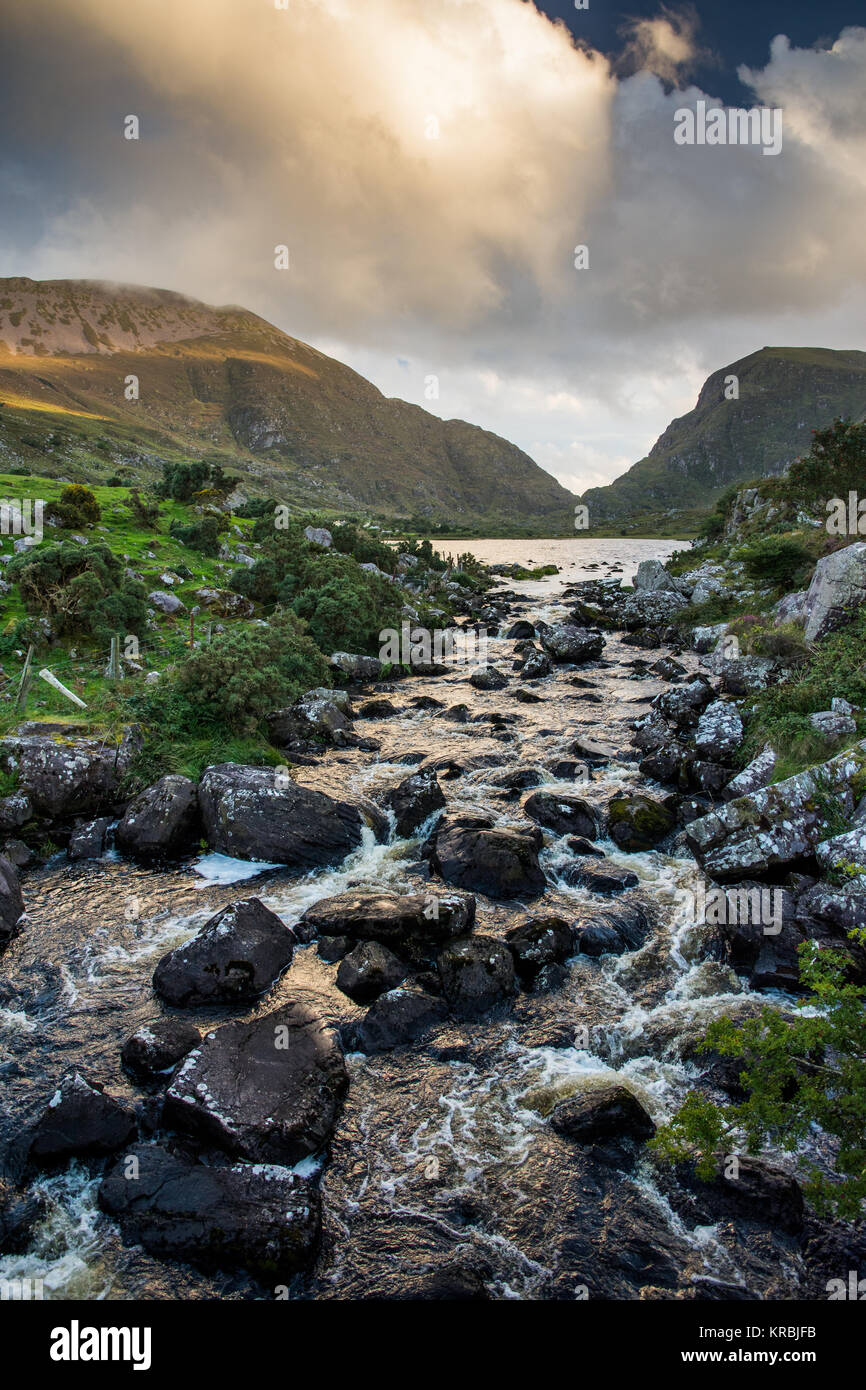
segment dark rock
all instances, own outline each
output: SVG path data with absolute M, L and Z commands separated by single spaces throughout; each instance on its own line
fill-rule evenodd
M 182 1019 L 164 1018 L 141 1027 L 126 1040 L 121 1051 L 122 1064 L 131 1077 L 139 1084 L 147 1084 L 156 1081 L 174 1068 L 190 1051 L 201 1043 L 201 1035 L 196 1027 Z
M 541 635 L 541 642 L 544 649 L 554 662 L 576 664 L 596 659 L 601 656 L 605 643 L 603 635 L 596 629 L 575 626 L 571 624 L 563 624 L 551 627 Z
M 645 914 L 639 907 L 620 901 L 603 911 L 575 922 L 576 944 L 580 953 L 595 957 L 606 953 L 619 954 L 638 949 L 645 941 L 649 928 L 649 924 Z
M 506 933 L 506 941 L 513 956 L 518 974 L 525 981 L 531 982 L 548 965 L 561 963 L 575 952 L 575 933 L 570 924 L 563 919 L 553 916 L 526 918 Z
M 395 833 L 398 838 L 407 838 L 414 834 L 434 812 L 445 807 L 446 801 L 437 781 L 435 770 L 429 768 L 411 775 L 384 796 L 383 805 L 395 815 Z
M 616 751 L 612 746 L 585 736 L 580 736 L 572 742 L 569 750 L 572 754 L 582 759 L 592 767 L 603 767 L 617 756 Z
M 430 1029 L 447 1018 L 448 1009 L 442 998 L 420 989 L 401 987 L 380 995 L 368 1011 L 358 1030 L 358 1046 L 366 1053 L 385 1051 L 414 1042 Z
M 590 1087 L 570 1097 L 555 1107 L 550 1118 L 551 1125 L 560 1134 L 579 1143 L 593 1143 L 599 1140 L 628 1138 L 643 1141 L 652 1137 L 655 1132 L 655 1125 L 643 1105 L 629 1089 L 619 1082 Z
M 603 868 L 596 864 L 577 863 L 566 865 L 561 871 L 561 877 L 570 886 L 581 887 L 605 897 L 613 896 L 638 885 L 639 881 L 638 876 L 631 871 L 608 864 Z
M 534 693 L 519 687 L 513 692 L 513 696 L 519 703 L 538 703 L 542 702 L 542 698 Z
M 469 677 L 469 683 L 476 689 L 484 691 L 497 691 L 505 688 L 508 683 L 507 677 L 494 666 L 482 666 L 473 671 Z
M 348 1081 L 344 1059 L 335 1031 L 311 1007 L 298 1001 L 252 1021 L 226 1024 L 205 1037 L 201 1045 L 185 1059 L 166 1093 L 164 1115 L 166 1124 L 237 1156 L 259 1162 L 291 1165 L 320 1150 L 330 1137 Z
M 34 1227 L 44 1216 L 47 1206 L 44 1196 L 35 1192 L 19 1192 L 0 1178 L 0 1254 L 16 1254 L 25 1250 L 30 1241 Z
M 353 940 L 347 936 L 337 936 L 333 937 L 321 936 L 317 943 L 317 954 L 324 963 L 335 963 L 341 960 L 352 948 L 354 944 Z
M 376 941 L 358 943 L 342 960 L 336 975 L 337 986 L 348 996 L 359 1004 L 369 1004 L 380 995 L 395 988 L 405 979 L 407 966 L 387 947 Z
M 102 737 L 80 736 L 64 725 L 54 726 L 23 724 L 19 730 L 0 741 L 0 759 L 5 767 L 17 769 L 20 790 L 27 795 L 38 818 L 53 822 L 97 812 L 119 800 L 122 781 L 142 746 L 141 731 L 135 726 L 126 729 L 118 745 Z
M 707 1224 L 738 1219 L 753 1221 L 769 1228 L 794 1234 L 802 1230 L 804 1209 L 802 1192 L 795 1179 L 788 1174 L 757 1159 L 745 1156 L 736 1156 L 736 1171 L 732 1169 L 730 1177 L 719 1176 L 709 1182 L 700 1178 L 685 1164 L 677 1168 L 677 1178 L 695 1194 Z
M 492 1007 L 510 997 L 515 991 L 514 960 L 508 948 L 494 938 L 481 935 L 473 935 L 459 938 L 448 943 L 439 955 L 438 966 L 444 994 L 452 1010 L 458 1018 L 479 1018 Z
M 315 904 L 305 912 L 302 921 L 321 937 L 345 937 L 355 941 L 376 941 L 400 950 L 414 941 L 437 943 L 462 934 L 471 928 L 475 915 L 475 899 L 471 894 L 453 893 L 399 894 L 364 892 L 346 892 Z
M 558 794 L 546 792 L 535 792 L 524 804 L 524 812 L 538 823 L 560 835 L 570 834 L 593 839 L 598 838 L 601 829 L 599 813 L 583 799 L 569 794 Z
M 535 637 L 535 628 L 532 623 L 524 620 L 519 620 L 513 624 L 505 635 L 506 640 L 516 640 L 531 639 Z
M 687 668 L 669 656 L 658 660 L 649 667 L 650 671 L 659 678 L 669 682 L 678 682 L 687 672 Z
M 446 881 L 460 888 L 498 898 L 535 897 L 544 892 L 547 883 L 538 862 L 538 845 L 533 837 L 509 829 L 471 828 L 449 821 L 440 823 L 433 844 L 430 857 L 431 867 Z
M 386 697 L 369 700 L 358 709 L 358 718 L 381 719 L 393 717 L 399 713 L 398 709 Z
M 28 1159 L 31 1164 L 38 1166 L 62 1162 L 72 1156 L 103 1155 L 116 1151 L 131 1139 L 136 1129 L 134 1116 L 98 1083 L 89 1080 L 76 1070 L 64 1078 L 49 1104 L 32 1128 Z
M 469 707 L 464 703 L 460 703 L 449 707 L 443 711 L 440 717 L 444 719 L 448 719 L 460 723 L 465 723 L 469 721 L 471 714 Z
M 157 994 L 175 1007 L 242 1002 L 251 1002 L 268 989 L 290 964 L 296 942 L 295 934 L 257 898 L 253 897 L 227 906 L 208 921 L 191 941 L 162 957 L 154 971 L 153 984 Z
M 95 859 L 101 858 L 106 849 L 109 829 L 112 823 L 110 817 L 102 817 L 81 824 L 72 832 L 67 849 L 67 856 L 72 861 Z
M 205 1269 L 248 1270 L 266 1280 L 286 1279 L 307 1268 L 313 1259 L 319 1234 L 320 1214 L 319 1196 L 314 1184 L 282 1168 L 241 1165 L 215 1167 L 192 1163 L 176 1156 L 157 1144 L 138 1144 L 106 1175 L 99 1189 L 99 1205 L 120 1224 L 125 1239 L 162 1258 L 185 1261 Z M 135 1176 L 130 1177 L 130 1158 L 136 1161 Z
M 546 653 L 533 649 L 527 652 L 517 667 L 523 678 L 528 681 L 542 679 L 552 674 L 553 670 L 553 664 L 550 658 Z
M 0 952 L 4 949 L 19 930 L 19 923 L 24 911 L 24 904 L 16 868 L 6 856 L 0 854 Z
M 690 729 L 696 727 L 701 713 L 713 700 L 713 691 L 705 677 L 694 677 L 688 683 L 663 692 L 653 702 L 653 707 L 668 721 L 680 729 Z
M 605 858 L 606 856 L 603 851 L 591 843 L 587 840 L 580 837 L 572 837 L 567 840 L 567 845 L 571 852 L 578 856 L 586 856 L 600 858 Z
M 634 793 L 611 799 L 608 808 L 609 835 L 618 846 L 628 852 L 645 852 L 651 850 L 675 828 L 675 817 L 663 804 L 642 793 Z
M 131 803 L 116 829 L 115 840 L 117 847 L 122 853 L 139 858 L 182 857 L 196 847 L 201 837 L 201 822 L 196 785 L 186 777 L 170 774 L 146 789 Z

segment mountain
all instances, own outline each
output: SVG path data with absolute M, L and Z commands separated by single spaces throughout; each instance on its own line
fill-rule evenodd
M 412 404 L 387 398 L 359 374 L 240 307 L 216 308 L 168 291 L 92 281 L 36 281 L 17 277 L 0 280 L 0 467 L 23 464 L 38 473 L 102 482 L 113 474 L 144 481 L 159 474 L 163 459 L 208 457 L 241 478 L 246 491 L 303 506 L 395 516 L 421 515 L 459 525 L 563 532 L 573 525 L 574 497 L 517 447 L 494 434 L 460 420 L 444 421 Z M 130 377 L 138 378 L 139 399 L 126 400 Z
M 731 484 L 781 473 L 796 458 L 809 450 L 812 430 L 830 424 L 838 415 L 861 419 L 866 413 L 866 352 L 808 348 L 766 347 L 713 373 L 705 382 L 694 410 L 670 423 L 647 456 L 608 486 L 587 491 L 581 499 L 590 512 L 590 526 L 618 524 L 623 531 L 639 526 L 643 531 L 651 517 L 659 530 L 687 522 L 709 509 L 716 497 Z M 725 398 L 726 378 L 737 377 L 740 398 L 731 400 Z

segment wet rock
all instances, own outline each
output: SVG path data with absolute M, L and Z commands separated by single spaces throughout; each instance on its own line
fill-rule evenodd
M 156 994 L 175 1007 L 230 1003 L 251 1002 L 269 988 L 290 964 L 296 942 L 295 934 L 254 896 L 226 907 L 212 917 L 191 941 L 162 957 L 154 970 L 153 983 Z
M 358 714 L 359 718 L 380 720 L 396 716 L 399 712 L 390 700 L 384 697 L 369 700 L 359 708 Z
M 237 1164 L 230 1167 L 214 1167 L 190 1162 L 155 1144 L 138 1144 L 106 1175 L 99 1189 L 99 1206 L 118 1221 L 127 1242 L 143 1245 L 147 1251 L 162 1258 L 185 1261 L 205 1269 L 248 1270 L 266 1280 L 287 1279 L 308 1267 L 315 1255 L 320 1223 L 319 1195 L 314 1185 L 285 1168 Z M 136 1178 L 129 1177 L 129 1157 L 136 1159 Z
M 110 817 L 102 817 L 81 824 L 72 832 L 67 849 L 67 857 L 72 861 L 77 861 L 101 858 L 107 848 L 109 830 L 112 822 Z
M 524 620 L 519 620 L 512 625 L 505 635 L 506 640 L 521 640 L 534 638 L 536 634 L 536 630 L 532 623 Z
M 677 1166 L 677 1177 L 695 1196 L 701 1209 L 704 1224 L 714 1224 L 719 1221 L 748 1220 L 770 1228 L 795 1234 L 802 1230 L 804 1209 L 802 1192 L 796 1180 L 787 1173 L 758 1159 L 739 1155 L 735 1157 L 736 1169 L 732 1168 L 730 1177 L 721 1176 L 709 1181 L 700 1178 L 686 1165 Z
M 608 824 L 610 836 L 617 845 L 628 852 L 645 852 L 652 849 L 675 828 L 674 814 L 660 802 L 642 793 L 637 793 L 613 798 L 608 805 Z
M 338 936 L 334 937 L 322 936 L 317 940 L 317 954 L 322 961 L 332 964 L 337 962 L 350 952 L 355 943 L 349 936 Z
M 849 814 L 853 811 L 853 797 L 849 782 L 863 764 L 866 743 L 861 743 L 837 757 L 776 784 L 731 801 L 686 828 L 687 841 L 701 864 L 713 878 L 723 881 L 764 873 L 774 865 L 792 862 L 812 852 L 818 842 L 827 837 L 826 800 L 829 796 L 839 808 Z
M 105 1091 L 103 1086 L 75 1071 L 66 1076 L 32 1129 L 28 1160 L 34 1166 L 44 1166 L 62 1162 L 72 1156 L 105 1155 L 116 1151 L 129 1141 L 135 1133 L 136 1126 L 133 1114 Z
M 413 835 L 434 812 L 445 807 L 446 801 L 438 782 L 435 770 L 430 768 L 407 777 L 398 786 L 387 793 L 383 799 L 383 806 L 395 814 L 395 833 L 398 838 L 407 838 Z
M 319 791 L 303 787 L 270 769 L 228 763 L 207 768 L 199 786 L 199 799 L 208 845 L 214 850 L 239 858 L 277 862 L 305 869 L 338 862 L 360 845 L 365 821 L 371 820 L 378 834 L 384 834 L 384 816 L 378 822 L 365 806 L 363 817 L 359 806 L 336 800 Z
M 461 935 L 471 928 L 475 918 L 475 898 L 470 894 L 455 893 L 397 894 L 368 892 L 349 892 L 317 902 L 303 914 L 302 922 L 322 937 L 347 937 L 354 941 L 376 941 L 398 949 L 415 940 L 436 943 Z
M 650 671 L 661 679 L 671 682 L 677 682 L 687 673 L 687 669 L 680 663 L 670 657 L 665 657 L 652 664 Z
M 700 715 L 713 699 L 713 691 L 704 677 L 697 677 L 685 684 L 663 692 L 653 701 L 653 707 L 666 720 L 680 729 L 692 729 L 697 723 Z
M 695 745 L 698 752 L 702 757 L 715 762 L 725 762 L 741 745 L 743 738 L 743 724 L 737 707 L 725 701 L 717 700 L 707 706 L 700 717 L 695 734 Z
M 571 925 L 563 919 L 555 916 L 525 918 L 506 933 L 506 940 L 520 977 L 525 983 L 531 983 L 547 965 L 563 963 L 575 952 L 575 934 Z
M 579 837 L 571 837 L 566 842 L 568 847 L 572 853 L 578 856 L 587 856 L 601 858 L 606 858 L 605 853 L 586 839 Z
M 538 703 L 542 702 L 542 698 L 533 692 L 522 688 L 518 688 L 513 693 L 514 698 L 519 702 L 527 704 L 532 703 Z
M 345 652 L 334 652 L 329 659 L 329 664 L 333 669 L 352 683 L 361 684 L 379 680 L 382 670 L 382 663 L 378 658 Z
M 490 779 L 490 785 L 510 791 L 520 791 L 529 789 L 539 785 L 542 781 L 542 775 L 538 768 L 532 767 L 518 767 L 494 774 Z
M 278 747 L 285 747 L 295 742 L 313 739 L 328 744 L 339 742 L 341 737 L 351 730 L 351 707 L 348 694 L 342 691 L 321 687 L 306 692 L 292 706 L 271 712 L 267 717 L 269 741 Z
M 165 1018 L 141 1027 L 126 1040 L 121 1051 L 121 1060 L 125 1070 L 138 1083 L 144 1085 L 160 1080 L 178 1064 L 190 1051 L 201 1044 L 201 1034 L 197 1028 L 183 1019 Z
M 552 626 L 541 635 L 543 649 L 554 662 L 576 664 L 594 660 L 601 656 L 605 643 L 603 635 L 596 629 L 575 626 L 570 624 Z
M 639 762 L 639 771 L 646 777 L 663 784 L 680 784 L 688 757 L 687 750 L 673 738 Z
M 310 1007 L 298 1001 L 252 1021 L 226 1024 L 210 1034 L 184 1061 L 165 1095 L 164 1123 L 228 1153 L 257 1162 L 294 1164 L 325 1146 L 333 1128 L 348 1082 L 344 1058 L 334 1030 Z
M 459 938 L 448 943 L 440 953 L 438 967 L 444 994 L 456 1017 L 467 1019 L 480 1017 L 491 1008 L 509 998 L 515 991 L 514 959 L 509 949 L 495 938 L 481 935 L 473 935 Z
M 94 813 L 111 806 L 119 799 L 121 783 L 142 745 L 141 731 L 135 726 L 127 728 L 118 744 L 104 738 L 93 738 L 70 732 L 68 726 L 38 726 L 23 724 L 17 732 L 0 740 L 0 760 L 7 771 L 17 770 L 21 791 L 27 794 L 35 814 L 46 821 L 57 822 Z
M 643 1142 L 655 1134 L 655 1126 L 647 1111 L 631 1090 L 619 1082 L 589 1087 L 573 1095 L 555 1107 L 550 1118 L 551 1125 L 557 1133 L 577 1142 L 585 1144 L 610 1139 L 632 1139 Z
M 171 773 L 144 790 L 131 804 L 116 828 L 115 841 L 120 852 L 136 858 L 179 858 L 191 852 L 201 839 L 201 819 L 199 811 L 197 786 L 190 779 Z
M 517 668 L 524 679 L 528 681 L 542 679 L 552 674 L 553 670 L 553 664 L 549 656 L 544 652 L 533 650 L 527 653 Z
M 24 911 L 24 904 L 16 868 L 5 855 L 0 855 L 0 952 L 4 949 L 19 930 L 19 923 Z
M 416 987 L 401 987 L 380 995 L 368 1011 L 357 1032 L 357 1042 L 360 1050 L 369 1054 L 393 1049 L 416 1041 L 432 1028 L 447 1018 L 449 1009 L 442 998 Z
M 13 1254 L 22 1252 L 30 1242 L 34 1227 L 44 1216 L 47 1205 L 43 1195 L 33 1192 L 17 1192 L 9 1183 L 0 1178 L 0 1254 Z
M 506 688 L 509 679 L 495 666 L 483 666 L 474 670 L 469 677 L 469 683 L 476 689 L 484 691 L 496 691 Z
M 813 643 L 851 618 L 866 599 L 866 543 L 856 542 L 818 560 L 803 606 L 806 619 L 804 635 L 807 643 Z
M 512 830 L 460 825 L 450 820 L 439 825 L 431 850 L 430 860 L 432 869 L 449 883 L 472 892 L 480 892 L 495 898 L 536 897 L 545 891 L 546 881 L 538 862 L 538 844 L 535 838 Z
M 460 703 L 449 707 L 443 711 L 440 717 L 444 719 L 448 719 L 454 722 L 463 723 L 468 722 L 471 716 L 471 711 L 466 703 Z
M 556 794 L 545 792 L 536 792 L 528 798 L 523 808 L 525 814 L 543 826 L 560 835 L 570 834 L 593 839 L 597 839 L 602 831 L 599 813 L 583 799 L 569 794 Z
M 615 748 L 609 744 L 581 735 L 571 743 L 569 751 L 592 767 L 600 767 L 615 759 L 617 755 Z
M 724 789 L 723 794 L 725 800 L 734 800 L 742 796 L 767 786 L 771 782 L 777 759 L 775 752 L 770 744 L 766 744 L 762 752 L 728 783 Z
M 561 879 L 571 886 L 584 888 L 601 896 L 608 897 L 616 895 L 638 885 L 639 881 L 638 876 L 631 871 L 608 864 L 603 867 L 593 863 L 578 863 L 565 865 L 561 872 Z
M 358 943 L 341 961 L 336 978 L 337 987 L 358 1004 L 369 1004 L 380 995 L 397 987 L 406 978 L 407 966 L 387 947 L 376 941 Z

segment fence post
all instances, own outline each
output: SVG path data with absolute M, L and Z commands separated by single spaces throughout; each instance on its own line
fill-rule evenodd
M 120 675 L 119 639 L 119 635 L 113 635 L 111 639 L 109 663 L 106 674 L 108 679 L 115 680 L 119 679 Z
M 16 711 L 20 711 L 24 708 L 28 691 L 32 682 L 32 673 L 31 669 L 34 646 L 30 643 L 27 653 L 16 700 Z

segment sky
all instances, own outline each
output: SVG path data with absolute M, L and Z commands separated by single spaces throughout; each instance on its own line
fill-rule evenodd
M 105 279 L 174 289 L 212 304 L 241 304 L 361 372 L 383 390 L 451 418 L 464 418 L 513 440 L 575 493 L 608 482 L 644 455 L 671 419 L 691 409 L 707 374 L 768 344 L 866 348 L 866 3 L 862 0 L 701 0 L 688 4 L 497 0 L 181 0 L 4 0 L 0 92 L 0 275 Z M 677 112 L 701 103 L 782 110 L 782 149 L 767 156 L 758 144 L 677 144 Z M 139 139 L 123 137 L 129 115 L 138 117 Z M 288 246 L 288 269 L 275 267 L 275 247 Z

